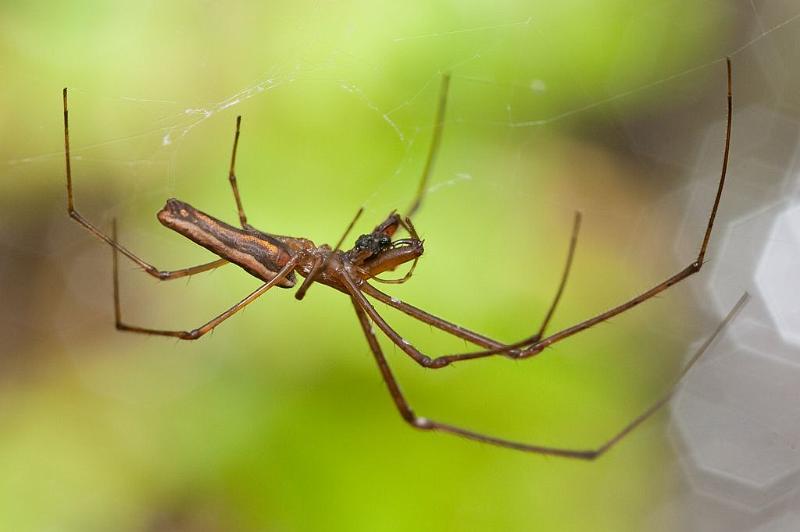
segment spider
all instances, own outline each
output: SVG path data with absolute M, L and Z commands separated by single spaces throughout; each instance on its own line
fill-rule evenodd
M 157 216 L 161 223 L 221 257 L 209 263 L 172 271 L 161 270 L 145 261 L 118 242 L 115 219 L 110 236 L 83 217 L 75 208 L 70 163 L 67 88 L 63 90 L 64 131 L 67 197 L 67 209 L 70 216 L 88 231 L 111 246 L 113 261 L 113 297 L 116 329 L 123 331 L 193 340 L 200 338 L 274 287 L 291 288 L 297 284 L 297 274 L 305 278 L 294 296 L 300 301 L 314 281 L 332 287 L 350 298 L 360 325 L 393 401 L 403 419 L 417 429 L 445 432 L 481 442 L 532 453 L 590 460 L 602 455 L 665 404 L 681 378 L 701 356 L 746 300 L 746 294 L 687 363 L 666 394 L 595 449 L 578 449 L 528 444 L 483 434 L 416 415 L 405 398 L 385 358 L 372 326 L 376 325 L 393 343 L 422 367 L 436 369 L 458 362 L 500 355 L 513 359 L 526 359 L 539 355 L 548 347 L 635 307 L 699 271 L 702 267 L 724 186 L 730 146 L 732 113 L 731 62 L 727 59 L 727 121 L 722 167 L 715 197 L 697 257 L 682 270 L 629 300 L 558 332 L 547 334 L 548 326 L 564 290 L 573 260 L 581 221 L 580 212 L 575 215 L 566 261 L 557 290 L 541 324 L 534 334 L 514 343 L 506 344 L 440 318 L 380 291 L 370 281 L 401 283 L 409 279 L 425 247 L 410 220 L 421 205 L 441 142 L 450 78 L 446 73 L 442 78 L 431 143 L 416 194 L 404 217 L 393 211 L 369 233 L 359 236 L 351 249 L 344 251 L 340 247 L 364 209 L 360 209 L 336 246 L 316 246 L 311 240 L 262 232 L 248 223 L 238 188 L 235 166 L 242 117 L 237 117 L 228 177 L 238 212 L 240 227 L 234 227 L 176 199 L 169 199 Z M 121 317 L 118 276 L 118 254 L 124 255 L 151 276 L 164 281 L 194 275 L 232 262 L 263 282 L 261 286 L 234 305 L 198 328 L 183 331 L 147 328 L 126 323 Z M 366 296 L 373 298 L 410 316 L 479 347 L 476 351 L 432 357 L 425 354 L 400 336 L 383 318 Z M 410 270 L 400 279 L 383 279 L 378 276 L 411 261 Z M 408 233 L 408 238 L 393 239 L 400 228 Z

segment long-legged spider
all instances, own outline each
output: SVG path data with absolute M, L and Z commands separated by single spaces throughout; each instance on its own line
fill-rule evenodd
M 313 282 L 320 282 L 348 295 L 389 392 L 403 419 L 417 429 L 443 431 L 482 442 L 534 453 L 592 460 L 604 453 L 649 417 L 668 400 L 681 377 L 690 369 L 747 299 L 744 295 L 725 319 L 690 359 L 665 395 L 598 447 L 587 450 L 541 446 L 506 440 L 417 416 L 407 402 L 386 360 L 372 327 L 373 322 L 404 352 L 420 365 L 427 368 L 442 368 L 455 362 L 477 359 L 501 354 L 513 359 L 531 358 L 543 352 L 545 348 L 628 310 L 701 270 L 724 186 L 730 146 L 732 112 L 731 63 L 727 59 L 727 122 L 722 167 L 717 190 L 697 258 L 682 270 L 631 299 L 561 331 L 546 335 L 546 330 L 562 295 L 573 260 L 581 217 L 576 213 L 565 265 L 558 288 L 541 324 L 534 334 L 512 344 L 505 344 L 440 318 L 390 296 L 371 285 L 370 280 L 399 283 L 407 281 L 424 249 L 410 219 L 421 205 L 441 140 L 450 76 L 443 76 L 431 144 L 416 195 L 404 218 L 394 211 L 370 233 L 361 235 L 349 251 L 338 249 L 360 214 L 360 210 L 336 247 L 317 246 L 308 239 L 269 234 L 256 229 L 247 222 L 236 179 L 235 165 L 241 120 L 238 116 L 228 176 L 236 204 L 241 228 L 233 227 L 176 199 L 169 199 L 158 215 L 159 222 L 222 257 L 212 262 L 178 270 L 164 271 L 143 260 L 118 242 L 115 222 L 110 236 L 85 219 L 74 207 L 69 145 L 67 89 L 63 91 L 67 200 L 69 216 L 113 248 L 114 302 L 116 328 L 123 331 L 193 340 L 201 337 L 275 286 L 290 288 L 296 285 L 296 273 L 306 278 L 295 295 L 300 300 Z M 121 253 L 158 280 L 170 280 L 210 270 L 232 262 L 265 283 L 235 305 L 198 328 L 186 331 L 154 329 L 127 324 L 121 318 L 118 278 L 118 257 Z M 476 351 L 432 357 L 426 355 L 400 336 L 378 313 L 365 294 L 410 316 L 482 348 Z M 410 270 L 403 278 L 384 280 L 376 276 L 412 261 Z M 400 227 L 408 232 L 410 237 L 392 240 Z

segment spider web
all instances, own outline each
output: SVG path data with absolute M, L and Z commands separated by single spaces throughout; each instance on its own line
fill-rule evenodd
M 584 116 L 602 116 L 601 120 L 624 122 L 619 116 L 628 113 L 624 102 L 643 98 L 662 98 L 675 88 L 675 82 L 685 79 L 690 83 L 703 81 L 719 68 L 725 57 L 748 57 L 762 41 L 777 40 L 795 27 L 800 14 L 785 14 L 783 18 L 766 22 L 753 1 L 747 1 L 754 20 L 750 33 L 739 42 L 732 40 L 721 52 L 678 69 L 652 68 L 653 81 L 635 80 L 628 84 L 611 79 L 602 90 L 578 89 L 585 97 L 571 99 L 559 106 L 541 105 L 542 111 L 519 102 L 521 93 L 528 102 L 551 92 L 546 80 L 535 78 L 524 85 L 516 81 L 501 81 L 469 71 L 484 58 L 503 54 L 513 40 L 507 36 L 533 32 L 545 43 L 552 39 L 533 16 L 513 18 L 505 22 L 437 31 L 386 36 L 386 41 L 398 47 L 411 43 L 424 43 L 427 47 L 458 37 L 478 35 L 484 37 L 460 58 L 438 64 L 428 77 L 412 85 L 410 96 L 388 99 L 363 86 L 357 78 L 367 71 L 380 68 L 348 52 L 335 49 L 323 61 L 315 63 L 304 61 L 302 51 L 273 65 L 250 83 L 219 98 L 203 103 L 182 104 L 178 99 L 149 98 L 124 94 L 98 94 L 90 88 L 71 87 L 73 98 L 82 97 L 80 109 L 73 109 L 73 114 L 91 112 L 84 104 L 95 106 L 98 100 L 122 107 L 127 114 L 146 113 L 149 126 L 136 133 L 109 137 L 75 146 L 73 152 L 76 161 L 115 162 L 143 173 L 161 165 L 159 194 L 175 192 L 177 182 L 188 179 L 176 162 L 183 144 L 191 137 L 200 134 L 206 124 L 218 118 L 228 119 L 250 100 L 261 100 L 268 105 L 270 94 L 293 85 L 314 85 L 328 91 L 341 91 L 374 117 L 400 149 L 398 160 L 357 197 L 355 203 L 371 207 L 390 183 L 412 184 L 431 129 L 429 122 L 440 72 L 453 72 L 457 92 L 480 91 L 483 86 L 496 97 L 494 104 L 506 115 L 499 119 L 456 107 L 446 121 L 448 130 L 467 124 L 492 127 L 509 137 L 517 130 L 556 129 L 560 123 Z M 473 181 L 473 173 L 467 168 L 436 177 L 427 190 L 430 195 Z M 650 158 L 667 158 L 668 148 L 636 145 L 635 132 L 618 131 L 635 155 Z M 142 157 L 114 159 L 93 157 L 100 149 L 135 144 L 140 141 Z M 6 159 L 6 166 L 12 169 L 60 156 L 59 152 Z M 402 186 L 380 201 L 381 208 L 401 206 L 409 192 Z M 514 138 L 512 156 L 518 158 L 529 144 Z M 578 88 L 583 85 L 580 72 L 571 71 Z M 213 141 L 228 146 L 230 134 Z M 410 120 L 406 115 L 409 110 L 416 111 Z M 356 71 L 352 78 L 347 77 L 350 70 Z M 608 96 L 596 96 L 607 91 Z

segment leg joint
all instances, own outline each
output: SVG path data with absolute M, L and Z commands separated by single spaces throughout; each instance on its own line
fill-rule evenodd
M 427 368 L 435 369 L 439 369 L 449 365 L 451 361 L 446 357 L 437 357 L 439 358 L 429 359 L 428 361 Z
M 411 418 L 406 420 L 414 427 L 423 430 L 430 430 L 434 428 L 433 422 L 428 419 L 424 417 L 420 417 L 416 416 L 412 413 L 410 413 Z
M 188 340 L 196 340 L 202 335 L 199 329 L 194 329 L 190 331 L 184 331 L 180 336 L 181 339 Z

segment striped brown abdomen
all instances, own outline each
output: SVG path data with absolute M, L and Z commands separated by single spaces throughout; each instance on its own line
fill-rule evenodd
M 255 234 L 229 225 L 196 209 L 190 205 L 175 199 L 169 199 L 157 216 L 163 225 L 179 233 L 221 257 L 239 266 L 252 275 L 265 281 L 271 280 L 282 267 L 286 265 L 292 256 L 285 244 L 279 240 L 262 233 Z M 292 271 L 288 276 L 279 282 L 278 286 L 289 288 L 295 285 L 295 275 Z

